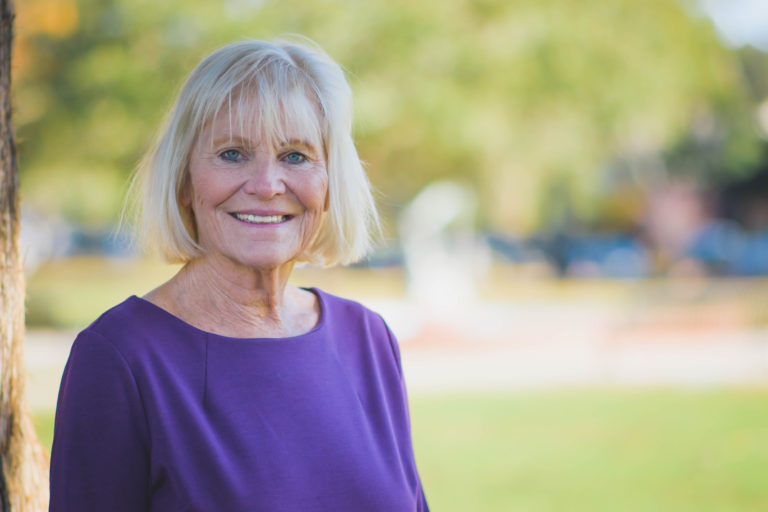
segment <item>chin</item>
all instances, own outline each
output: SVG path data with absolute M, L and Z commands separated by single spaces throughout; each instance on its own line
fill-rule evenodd
M 258 254 L 236 259 L 234 260 L 241 264 L 253 269 L 272 269 L 295 263 L 296 259 L 295 257 L 288 257 L 281 255 Z

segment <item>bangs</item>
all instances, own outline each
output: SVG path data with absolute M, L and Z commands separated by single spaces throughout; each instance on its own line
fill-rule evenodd
M 248 140 L 262 140 L 274 149 L 291 141 L 302 140 L 319 146 L 326 155 L 325 140 L 326 128 L 319 99 L 312 84 L 300 70 L 283 61 L 273 60 L 258 63 L 238 77 L 238 69 L 238 65 L 220 77 L 222 87 L 212 89 L 221 91 L 217 97 L 206 103 L 215 107 L 201 113 L 203 118 L 196 126 L 207 126 L 215 123 L 217 133 L 212 133 L 211 142 L 216 139 L 227 138 L 231 139 L 236 135 Z M 226 122 L 218 123 L 226 118 Z

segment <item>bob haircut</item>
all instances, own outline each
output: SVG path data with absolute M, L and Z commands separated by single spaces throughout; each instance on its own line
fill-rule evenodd
M 271 145 L 284 140 L 287 127 L 298 127 L 322 142 L 325 152 L 328 183 L 327 211 L 317 232 L 297 261 L 327 266 L 352 263 L 362 258 L 372 246 L 371 231 L 380 232 L 380 226 L 369 182 L 357 153 L 352 137 L 352 93 L 341 68 L 315 44 L 303 37 L 301 42 L 278 40 L 271 42 L 254 40 L 233 43 L 219 49 L 200 62 L 186 80 L 153 146 L 141 162 L 131 185 L 131 195 L 137 219 L 138 237 L 144 247 L 155 250 L 169 262 L 184 263 L 201 256 L 204 251 L 197 242 L 195 223 L 191 208 L 182 205 L 180 197 L 188 182 L 188 166 L 192 150 L 204 128 L 220 115 L 228 113 L 230 126 L 237 122 L 245 130 L 256 122 Z

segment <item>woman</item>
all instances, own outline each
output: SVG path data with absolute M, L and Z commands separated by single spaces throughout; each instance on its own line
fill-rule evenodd
M 351 138 L 351 92 L 340 68 L 319 49 L 296 43 L 250 41 L 228 45 L 203 60 L 186 81 L 158 142 L 141 165 L 135 187 L 142 193 L 141 227 L 147 243 L 170 260 L 185 263 L 173 278 L 141 298 L 133 296 L 104 314 L 77 337 L 62 379 L 51 459 L 51 511 L 317 511 L 396 512 L 428 510 L 412 454 L 408 414 L 397 343 L 380 316 L 357 304 L 314 289 L 297 289 L 286 282 L 297 262 L 331 265 L 359 260 L 369 247 L 369 228 L 378 224 L 370 190 Z

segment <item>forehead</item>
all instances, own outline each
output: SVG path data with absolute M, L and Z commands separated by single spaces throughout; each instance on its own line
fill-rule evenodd
M 291 140 L 304 140 L 319 147 L 323 147 L 323 132 L 319 104 L 300 91 L 294 91 L 276 96 L 265 95 L 250 91 L 245 93 L 234 93 L 227 96 L 206 125 L 200 135 L 201 139 L 215 140 L 239 138 L 255 144 L 263 142 L 273 145 L 278 145 Z

